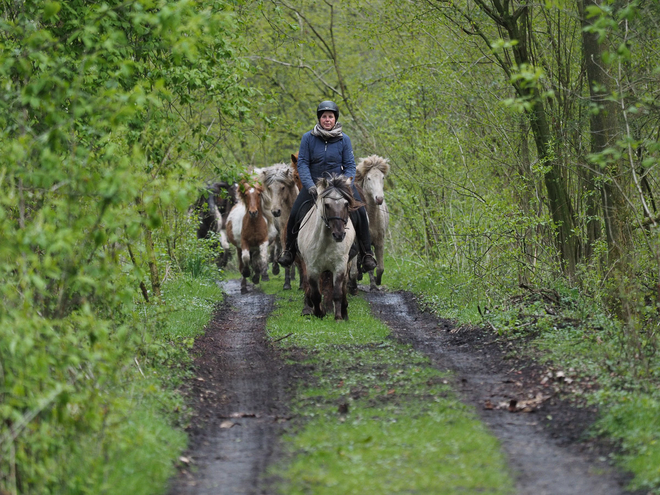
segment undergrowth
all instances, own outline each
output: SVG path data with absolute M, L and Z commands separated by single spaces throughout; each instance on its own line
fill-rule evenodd
M 2 369 L 5 387 L 0 399 L 3 414 L 13 418 L 13 427 L 5 431 L 0 439 L 1 473 L 7 482 L 0 493 L 63 494 L 155 494 L 164 492 L 168 480 L 174 472 L 174 461 L 187 443 L 182 428 L 187 420 L 186 406 L 175 388 L 187 373 L 193 339 L 201 333 L 222 293 L 212 279 L 178 273 L 163 285 L 163 298 L 158 303 L 133 305 L 133 310 L 117 317 L 122 324 L 117 332 L 111 333 L 98 324 L 86 330 L 90 333 L 81 335 L 80 330 L 62 331 L 45 327 L 40 330 L 40 340 L 30 336 L 4 347 Z M 31 409 L 20 415 L 18 405 L 24 402 L 33 404 Z M 3 326 L 3 333 L 12 332 L 11 327 Z M 38 391 L 44 398 L 36 400 Z
M 450 493 L 508 493 L 512 484 L 497 440 L 489 434 L 469 408 L 458 401 L 448 385 L 448 374 L 432 367 L 428 360 L 409 346 L 399 344 L 389 338 L 390 329 L 371 316 L 368 303 L 359 297 L 349 299 L 349 322 L 336 322 L 331 318 L 301 317 L 302 293 L 298 291 L 281 291 L 281 277 L 273 277 L 271 282 L 262 284 L 267 292 L 278 294 L 276 309 L 267 322 L 267 335 L 287 351 L 291 361 L 313 370 L 311 379 L 297 391 L 293 407 L 295 416 L 300 419 L 294 432 L 285 438 L 285 447 L 288 454 L 272 473 L 284 480 L 279 488 L 280 493 L 293 494 L 313 493 L 317 494 Z
M 388 262 L 383 282 L 391 288 L 411 290 L 438 316 L 453 318 L 459 322 L 486 326 L 503 337 L 518 342 L 518 353 L 562 372 L 568 380 L 563 385 L 564 396 L 580 404 L 597 405 L 601 414 L 592 429 L 585 435 L 606 437 L 615 441 L 620 447 L 612 460 L 635 475 L 629 488 L 646 490 L 654 494 L 660 493 L 660 362 L 655 331 L 656 309 L 645 307 L 631 309 L 632 301 L 639 297 L 639 291 L 626 287 L 612 287 L 625 311 L 623 316 L 616 316 L 606 310 L 601 291 L 570 288 L 558 282 L 554 286 L 538 287 L 523 285 L 488 294 L 485 287 L 456 283 L 456 276 L 439 276 L 442 270 L 429 263 L 399 259 Z M 456 287 L 471 288 L 461 292 Z M 603 284 L 598 279 L 593 284 Z

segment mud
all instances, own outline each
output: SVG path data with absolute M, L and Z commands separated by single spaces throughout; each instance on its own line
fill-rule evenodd
M 506 347 L 497 341 L 496 335 L 483 329 L 475 328 L 458 330 L 449 322 L 420 311 L 412 295 L 408 293 L 369 292 L 366 297 L 371 304 L 373 314 L 388 324 L 397 340 L 411 345 L 418 351 L 428 356 L 437 368 L 454 372 L 455 388 L 465 402 L 473 405 L 483 421 L 500 441 L 509 461 L 510 469 L 517 483 L 516 490 L 518 494 L 555 495 L 591 494 L 608 495 L 631 493 L 625 490 L 629 477 L 613 469 L 608 462 L 606 445 L 587 439 L 585 433 L 596 417 L 596 410 L 577 407 L 543 382 L 544 372 L 539 366 L 521 359 L 510 359 Z M 521 409 L 519 405 L 531 405 Z
M 170 495 L 228 495 L 269 493 L 273 480 L 263 476 L 270 461 L 277 456 L 276 442 L 283 426 L 288 421 L 288 404 L 287 383 L 291 380 L 290 369 L 283 364 L 276 349 L 265 340 L 264 332 L 265 322 L 273 307 L 273 297 L 253 290 L 248 294 L 240 295 L 240 280 L 226 282 L 223 287 L 227 294 L 226 302 L 218 309 L 205 334 L 197 340 L 193 349 L 195 376 L 188 385 L 187 395 L 196 412 L 189 428 L 190 444 L 188 452 L 184 453 L 180 475 L 171 484 Z

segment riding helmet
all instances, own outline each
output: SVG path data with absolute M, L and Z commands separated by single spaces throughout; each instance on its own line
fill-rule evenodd
M 321 115 L 326 111 L 330 111 L 334 113 L 336 121 L 339 117 L 339 108 L 334 102 L 330 101 L 323 101 L 318 105 L 317 112 L 317 119 L 320 119 Z

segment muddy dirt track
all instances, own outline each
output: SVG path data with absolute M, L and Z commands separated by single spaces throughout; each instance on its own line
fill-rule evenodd
M 606 461 L 607 448 L 600 444 L 584 440 L 581 436 L 595 418 L 595 411 L 576 407 L 545 390 L 543 383 L 543 370 L 534 364 L 507 359 L 506 352 L 492 333 L 479 329 L 456 330 L 449 322 L 419 311 L 412 295 L 407 293 L 372 292 L 365 295 L 375 315 L 390 327 L 394 338 L 429 356 L 434 366 L 454 372 L 455 388 L 466 403 L 471 404 L 502 444 L 517 482 L 511 493 L 542 495 L 612 495 L 625 493 L 626 476 L 611 469 Z M 187 393 L 196 412 L 189 430 L 190 445 L 178 477 L 172 481 L 170 495 L 274 494 L 273 481 L 263 476 L 266 466 L 278 457 L 278 438 L 290 419 L 288 409 L 289 395 L 305 373 L 283 362 L 275 348 L 264 337 L 265 322 L 273 307 L 273 299 L 255 289 L 241 296 L 239 280 L 224 284 L 228 297 L 195 345 L 195 377 L 188 385 Z M 512 412 L 501 404 L 510 404 Z M 544 398 L 535 402 L 529 397 Z

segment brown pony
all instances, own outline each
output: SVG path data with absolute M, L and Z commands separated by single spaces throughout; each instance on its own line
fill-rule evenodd
M 271 199 L 268 191 L 264 189 L 262 185 L 256 181 L 242 181 L 238 187 L 240 200 L 232 209 L 227 220 L 227 235 L 229 240 L 236 248 L 239 261 L 239 269 L 242 275 L 241 293 L 247 293 L 247 279 L 250 275 L 250 266 L 253 272 L 252 282 L 256 284 L 262 275 L 264 280 L 268 280 L 267 271 L 267 253 L 269 241 L 269 231 L 272 224 L 271 207 L 270 203 Z
M 294 181 L 295 181 L 297 188 L 298 186 L 299 191 L 302 190 L 302 185 L 297 166 L 299 152 L 295 152 L 297 153 L 291 154 L 291 166 L 293 170 Z

